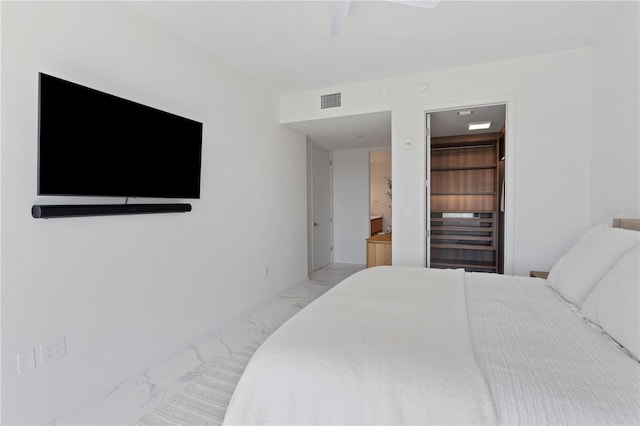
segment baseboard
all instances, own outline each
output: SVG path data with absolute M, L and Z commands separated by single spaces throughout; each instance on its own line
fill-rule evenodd
M 361 262 L 351 261 L 343 261 L 333 260 L 335 261 L 331 264 L 341 264 L 356 265 L 366 266 L 366 261 Z

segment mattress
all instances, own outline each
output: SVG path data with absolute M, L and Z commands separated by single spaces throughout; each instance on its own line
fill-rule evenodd
M 476 359 L 487 380 L 499 424 L 609 424 L 640 424 L 640 364 L 600 329 L 584 320 L 571 304 L 567 303 L 541 279 L 477 273 L 466 273 L 466 287 L 470 328 Z

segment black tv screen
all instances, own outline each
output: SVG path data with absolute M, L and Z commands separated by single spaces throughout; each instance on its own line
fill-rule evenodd
M 38 195 L 109 196 L 166 198 L 200 198 L 202 127 L 201 123 L 86 87 L 48 75 L 40 73 L 39 82 L 39 122 Z

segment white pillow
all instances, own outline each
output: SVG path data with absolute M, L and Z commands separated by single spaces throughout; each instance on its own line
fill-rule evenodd
M 551 270 L 547 279 L 548 284 L 555 289 L 568 301 L 580 307 L 597 282 L 611 269 L 624 254 L 639 244 L 640 238 L 640 232 L 618 228 L 612 228 L 606 225 L 599 225 L 588 230 L 568 252 L 558 260 Z
M 640 359 L 640 247 L 636 247 L 623 256 L 620 260 L 596 285 L 585 301 L 581 311 L 586 318 L 599 325 L 614 339 L 632 353 L 635 358 Z

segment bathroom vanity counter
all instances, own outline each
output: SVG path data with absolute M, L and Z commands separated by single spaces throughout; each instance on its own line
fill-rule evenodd
M 376 234 L 366 240 L 366 264 L 367 268 L 375 266 L 390 265 L 392 264 L 392 233 L 386 233 L 384 234 Z

